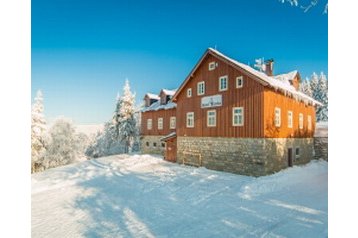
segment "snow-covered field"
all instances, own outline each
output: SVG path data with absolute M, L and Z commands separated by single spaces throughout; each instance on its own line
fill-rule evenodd
M 324 161 L 313 161 L 307 165 L 290 168 L 273 175 L 258 178 L 243 176 L 180 165 L 163 161 L 161 157 L 146 155 L 117 155 L 79 163 L 32 175 L 32 237 L 234 237 L 328 237 L 328 211 L 327 196 L 328 164 Z

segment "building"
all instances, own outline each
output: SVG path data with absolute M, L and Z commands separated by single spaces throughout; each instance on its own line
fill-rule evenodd
M 151 151 L 151 139 L 165 141 L 161 151 L 167 160 L 199 166 L 204 166 L 211 169 L 256 176 L 266 175 L 296 164 L 306 163 L 312 159 L 314 151 L 313 142 L 313 136 L 315 129 L 315 106 L 321 104 L 298 90 L 301 79 L 298 71 L 293 71 L 289 73 L 273 76 L 273 59 L 265 62 L 265 72 L 261 72 L 226 56 L 216 50 L 209 47 L 180 86 L 168 100 L 162 100 L 166 94 L 162 90 L 157 101 L 144 109 L 142 115 L 142 144 L 143 152 Z M 170 120 L 175 120 L 175 129 L 169 127 Z

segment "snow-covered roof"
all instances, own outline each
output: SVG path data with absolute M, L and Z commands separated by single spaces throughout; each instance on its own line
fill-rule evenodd
M 173 109 L 171 108 L 176 108 L 176 106 L 177 104 L 171 101 L 170 100 L 167 104 L 161 105 L 160 101 L 156 101 L 158 102 L 155 102 L 151 105 L 150 106 L 143 109 L 142 108 L 142 112 L 153 111 L 164 110 Z
M 203 56 L 184 82 L 180 87 L 177 92 L 174 96 L 174 100 L 176 97 L 189 80 L 194 72 L 199 66 L 202 61 L 208 53 L 218 56 L 224 59 L 234 65 L 245 71 L 253 76 L 261 83 L 283 93 L 287 96 L 291 96 L 297 100 L 300 100 L 306 103 L 310 103 L 313 105 L 323 105 L 314 99 L 303 93 L 296 90 L 292 85 L 288 84 L 284 81 L 278 80 L 276 78 L 269 76 L 264 73 L 257 70 L 245 64 L 239 62 L 231 58 L 212 48 L 208 48 L 207 52 Z
M 160 138 L 161 141 L 166 141 L 168 139 L 176 137 L 176 132 L 171 132 L 173 133 L 170 133 L 167 135 Z
M 272 76 L 276 79 L 283 81 L 289 81 L 294 79 L 298 73 L 298 72 L 299 71 L 295 70 L 290 72 L 289 73 Z
M 160 90 L 164 92 L 164 94 L 171 96 L 172 96 L 176 93 L 177 89 L 170 90 L 166 89 L 164 89 Z
M 160 98 L 158 95 L 150 93 L 148 93 L 144 96 L 146 96 L 150 99 L 154 99 L 159 100 Z

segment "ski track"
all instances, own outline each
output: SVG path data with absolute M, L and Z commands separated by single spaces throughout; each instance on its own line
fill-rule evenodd
M 201 237 L 328 237 L 327 188 L 327 161 L 313 161 L 307 165 L 294 167 L 269 176 L 257 178 L 180 165 L 163 161 L 160 156 L 142 155 L 115 155 L 48 170 L 42 173 L 32 175 L 32 237 Z

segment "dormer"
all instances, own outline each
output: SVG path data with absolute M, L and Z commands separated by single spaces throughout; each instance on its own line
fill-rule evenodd
M 299 72 L 296 70 L 292 71 L 288 73 L 274 76 L 274 78 L 290 85 L 294 87 L 297 91 L 299 90 L 299 86 L 301 82 L 301 78 Z
M 168 103 L 172 98 L 176 91 L 177 90 L 172 90 L 162 89 L 159 94 L 160 102 L 161 105 L 164 105 Z
M 158 101 L 160 98 L 160 97 L 156 95 L 151 93 L 147 93 L 144 98 L 145 103 L 145 107 L 149 107 L 150 106 L 154 103 Z

